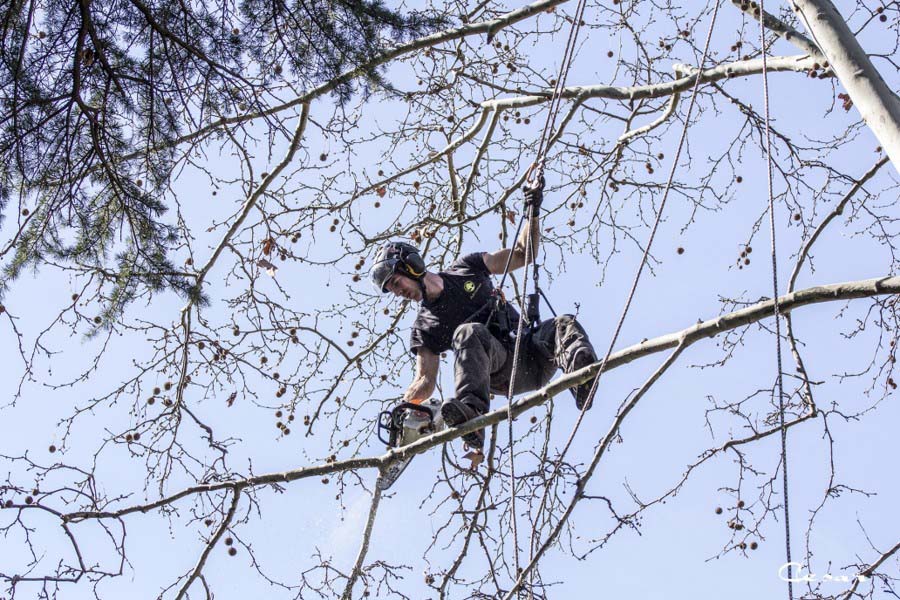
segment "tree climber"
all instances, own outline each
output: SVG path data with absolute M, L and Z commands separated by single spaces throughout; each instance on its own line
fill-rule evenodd
M 404 394 L 404 402 L 420 404 L 434 392 L 441 353 L 452 348 L 455 354 L 455 397 L 444 401 L 440 411 L 446 425 L 454 427 L 488 412 L 491 393 L 507 394 L 511 377 L 518 312 L 495 291 L 491 276 L 504 273 L 509 260 L 509 271 L 525 266 L 529 235 L 534 255 L 540 242 L 539 210 L 543 199 L 543 178 L 538 184 L 524 189 L 526 211 L 531 205 L 534 217 L 523 228 L 513 249 L 472 253 L 457 259 L 446 270 L 436 273 L 427 271 L 422 257 L 414 246 L 400 241 L 387 242 L 377 253 L 369 275 L 378 290 L 419 303 L 419 310 L 411 332 L 411 351 L 416 354 L 416 376 Z M 540 388 L 550 380 L 558 367 L 569 373 L 596 362 L 596 355 L 585 331 L 572 315 L 561 315 L 524 329 L 514 388 L 515 394 Z M 592 380 L 573 388 L 577 408 L 582 411 L 592 386 Z M 480 430 L 462 437 L 472 449 L 482 449 L 485 433 Z

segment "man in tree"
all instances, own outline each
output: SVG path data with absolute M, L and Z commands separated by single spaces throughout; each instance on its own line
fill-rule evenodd
M 518 312 L 495 293 L 491 276 L 514 270 L 526 265 L 526 244 L 531 243 L 530 255 L 535 255 L 540 242 L 539 210 L 543 199 L 543 181 L 525 189 L 525 209 L 532 208 L 532 217 L 525 225 L 513 249 L 472 253 L 457 259 L 446 270 L 436 273 L 427 271 L 423 258 L 414 246 L 400 241 L 389 242 L 379 250 L 370 273 L 374 285 L 383 292 L 421 303 L 412 329 L 410 349 L 417 357 L 415 378 L 404 394 L 404 401 L 418 404 L 428 399 L 434 391 L 441 353 L 453 348 L 455 355 L 455 397 L 442 403 L 441 414 L 447 426 L 458 426 L 487 412 L 492 392 L 507 395 L 512 374 Z M 596 355 L 585 331 L 572 315 L 562 315 L 525 328 L 515 372 L 514 394 L 534 390 L 546 384 L 559 367 L 569 374 L 596 361 Z M 578 410 L 590 409 L 588 397 L 593 383 L 589 381 L 573 389 Z M 480 430 L 462 437 L 469 446 L 477 449 L 483 447 L 484 431 Z

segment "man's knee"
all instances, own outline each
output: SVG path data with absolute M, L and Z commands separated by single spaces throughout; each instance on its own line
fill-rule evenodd
M 558 315 L 555 320 L 557 329 L 563 334 L 576 332 L 584 334 L 584 329 L 575 316 L 571 314 Z
M 462 348 L 470 344 L 475 343 L 484 344 L 487 336 L 490 336 L 490 332 L 486 326 L 480 323 L 466 323 L 461 325 L 455 330 L 452 343 L 454 350 Z

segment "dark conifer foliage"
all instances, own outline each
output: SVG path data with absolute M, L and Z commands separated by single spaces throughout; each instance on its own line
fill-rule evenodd
M 38 268 L 48 260 L 93 271 L 115 283 L 108 310 L 115 312 L 136 296 L 152 290 L 175 289 L 186 295 L 194 294 L 190 278 L 166 258 L 177 238 L 163 200 L 175 164 L 186 153 L 173 142 L 223 119 L 262 110 L 273 97 L 266 92 L 273 85 L 288 82 L 299 91 L 332 79 L 339 73 L 362 65 L 392 43 L 426 33 L 441 24 L 441 20 L 420 12 L 398 13 L 376 0 L 14 0 L 3 0 L 0 25 L 0 219 L 18 219 L 11 244 L 3 250 L 3 290 L 26 267 Z M 354 91 L 350 82 L 335 90 L 337 101 L 345 101 Z M 362 80 L 384 85 L 372 68 Z M 14 200 L 24 199 L 32 209 L 19 213 Z M 195 136 L 190 142 L 201 143 L 205 136 Z

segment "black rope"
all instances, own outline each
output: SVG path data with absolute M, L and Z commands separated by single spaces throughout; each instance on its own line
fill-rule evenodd
M 771 149 L 769 96 L 767 76 L 767 53 L 765 35 L 766 29 L 765 25 L 763 0 L 759 0 L 760 40 L 761 44 L 765 134 L 765 148 L 767 171 L 767 183 L 771 249 L 773 300 L 773 310 L 775 322 L 777 376 L 776 383 L 778 398 L 781 451 L 782 477 L 784 504 L 785 545 L 787 568 L 788 598 L 793 600 L 793 585 L 790 533 L 788 481 L 787 440 L 787 429 L 785 425 L 785 415 L 781 342 L 781 317 L 778 299 L 778 285 L 775 218 L 774 211 L 773 175 Z

